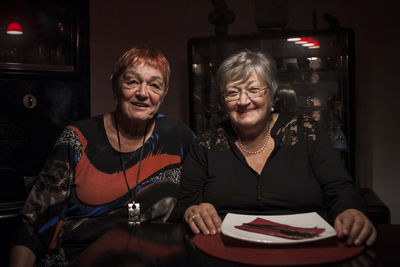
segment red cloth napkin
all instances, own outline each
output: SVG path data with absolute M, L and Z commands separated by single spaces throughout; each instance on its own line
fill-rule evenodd
M 325 229 L 316 227 L 312 228 L 307 228 L 299 227 L 283 224 L 260 218 L 257 218 L 249 223 L 236 226 L 234 227 L 242 230 L 254 232 L 284 238 L 298 240 L 315 237 L 325 231 Z M 264 229 L 263 226 L 267 226 Z

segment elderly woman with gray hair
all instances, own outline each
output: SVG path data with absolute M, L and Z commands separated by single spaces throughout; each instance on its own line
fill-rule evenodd
M 372 245 L 376 238 L 376 230 L 365 214 L 365 202 L 359 194 L 328 137 L 309 116 L 292 112 L 271 113 L 272 99 L 277 87 L 275 65 L 273 60 L 264 53 L 245 50 L 237 53 L 224 60 L 218 69 L 217 76 L 218 85 L 220 89 L 223 106 L 228 116 L 228 121 L 222 123 L 215 128 L 200 134 L 185 160 L 176 212 L 180 214 L 194 233 L 213 234 L 220 232 L 222 218 L 229 212 L 248 214 L 272 215 L 301 213 L 314 211 L 333 223 L 339 238 L 345 239 L 348 244 L 359 245 L 363 244 Z

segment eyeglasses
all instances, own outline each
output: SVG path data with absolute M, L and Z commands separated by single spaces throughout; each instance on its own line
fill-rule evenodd
M 225 92 L 223 93 L 224 97 L 227 102 L 233 101 L 237 101 L 242 93 L 246 93 L 247 97 L 251 99 L 254 99 L 263 96 L 263 95 L 268 88 L 269 87 L 262 87 L 264 88 L 256 87 L 252 87 L 245 89 L 231 88 L 227 88 Z

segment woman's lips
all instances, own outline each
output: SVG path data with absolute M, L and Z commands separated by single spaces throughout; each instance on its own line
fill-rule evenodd
M 131 104 L 137 107 L 149 107 L 149 105 L 144 103 L 136 102 L 135 102 Z
M 247 113 L 248 113 L 254 110 L 255 109 L 246 109 L 242 110 L 238 110 L 237 112 L 242 114 Z

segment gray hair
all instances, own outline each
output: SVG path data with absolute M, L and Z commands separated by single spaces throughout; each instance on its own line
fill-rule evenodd
M 217 72 L 217 84 L 221 93 L 223 93 L 228 83 L 239 81 L 247 81 L 254 69 L 263 84 L 268 86 L 271 99 L 273 97 L 277 89 L 276 72 L 276 63 L 272 57 L 260 51 L 251 51 L 246 49 L 232 55 L 224 60 L 221 64 Z

